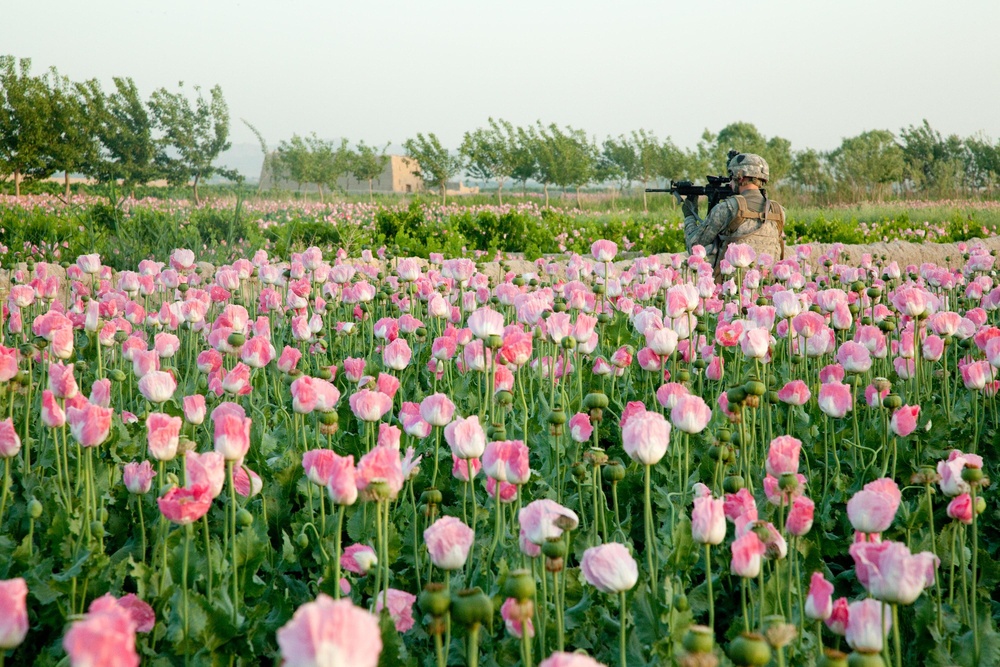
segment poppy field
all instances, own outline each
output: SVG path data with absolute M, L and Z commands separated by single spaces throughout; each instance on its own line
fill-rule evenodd
M 623 254 L 611 240 L 595 240 L 586 251 L 528 263 L 426 253 L 310 248 L 281 255 L 276 245 L 216 266 L 182 246 L 124 270 L 99 254 L 81 254 L 62 266 L 32 259 L 13 265 L 0 291 L 0 665 L 285 665 L 289 667 L 720 665 L 985 666 L 999 664 L 1000 521 L 991 484 L 999 439 L 1000 293 L 993 254 L 979 241 L 964 242 L 953 266 L 901 266 L 890 256 L 869 256 L 849 266 L 837 244 L 821 255 L 808 245 L 790 246 L 781 262 L 731 244 L 717 274 L 700 247 L 691 254 Z

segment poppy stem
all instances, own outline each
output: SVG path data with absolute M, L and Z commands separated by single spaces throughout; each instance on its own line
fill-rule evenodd
M 626 625 L 627 615 L 626 594 L 623 590 L 619 592 L 620 602 L 620 624 L 619 641 L 620 665 L 624 666 L 627 665 L 626 650 Z

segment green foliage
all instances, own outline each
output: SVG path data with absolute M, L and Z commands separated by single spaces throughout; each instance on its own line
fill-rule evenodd
M 464 162 L 462 156 L 453 154 L 442 145 L 434 132 L 425 136 L 419 132 L 416 137 L 407 140 L 404 144 L 408 157 L 415 159 L 417 164 L 414 173 L 422 179 L 426 185 L 441 192 L 442 200 L 446 200 L 446 187 L 448 180 L 462 169 Z
M 200 203 L 198 188 L 199 182 L 206 180 L 217 174 L 232 180 L 241 180 L 240 176 L 232 170 L 213 164 L 222 152 L 230 148 L 229 133 L 229 112 L 220 87 L 214 85 L 207 100 L 202 94 L 200 87 L 194 86 L 196 98 L 193 104 L 183 90 L 173 93 L 162 88 L 153 92 L 149 105 L 157 129 L 163 134 L 157 143 L 158 150 L 156 161 L 171 184 L 183 184 L 193 180 L 193 193 L 196 204 Z

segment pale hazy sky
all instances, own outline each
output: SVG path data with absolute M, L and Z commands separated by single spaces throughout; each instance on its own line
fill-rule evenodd
M 0 15 L 0 52 L 33 59 L 35 73 L 54 65 L 73 79 L 99 78 L 109 87 L 113 76 L 132 76 L 144 97 L 160 86 L 220 84 L 231 110 L 233 143 L 255 141 L 239 118 L 255 123 L 272 145 L 297 133 L 399 144 L 419 132 L 433 132 L 454 149 L 465 131 L 484 125 L 490 115 L 526 125 L 538 119 L 584 129 L 599 139 L 643 127 L 692 148 L 705 128 L 717 131 L 734 120 L 752 121 L 766 136 L 782 135 L 796 148 L 831 149 L 843 138 L 870 129 L 898 130 L 927 118 L 941 133 L 1000 135 L 999 1 L 868 0 L 755 2 L 540 0 L 477 1 L 161 0 L 6 0 Z

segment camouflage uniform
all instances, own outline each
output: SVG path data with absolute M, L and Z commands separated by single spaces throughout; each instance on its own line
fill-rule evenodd
M 683 203 L 685 242 L 689 253 L 694 245 L 702 245 L 707 251 L 707 260 L 717 267 L 730 243 L 749 244 L 759 255 L 768 254 L 775 260 L 781 259 L 783 254 L 783 231 L 785 215 L 784 210 L 779 204 L 765 199 L 763 192 L 755 188 L 748 188 L 740 195 L 731 196 L 718 203 L 703 221 L 698 215 L 696 202 L 687 200 Z M 766 162 L 758 156 L 750 154 L 740 154 L 730 162 L 729 171 L 735 177 L 746 176 L 767 179 L 768 172 Z M 739 158 L 751 158 L 745 162 L 751 167 L 746 169 Z M 744 212 L 740 213 L 740 197 L 745 205 Z

